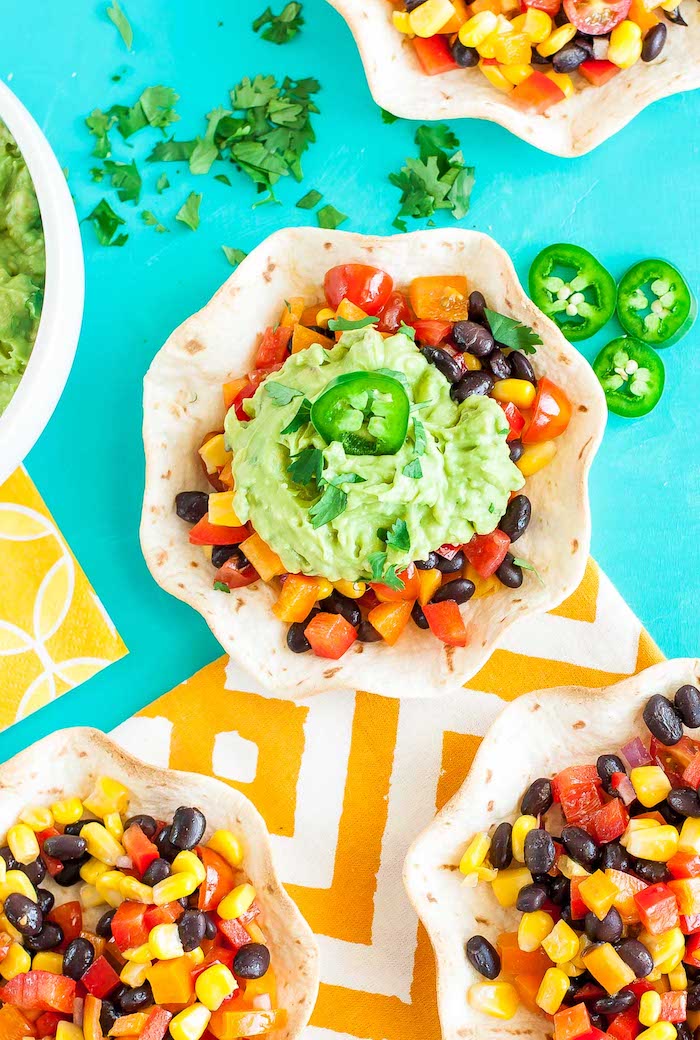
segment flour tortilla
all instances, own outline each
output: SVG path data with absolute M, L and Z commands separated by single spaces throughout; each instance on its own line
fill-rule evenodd
M 452 71 L 431 77 L 424 73 L 409 39 L 395 29 L 390 18 L 395 8 L 386 0 L 327 0 L 347 21 L 358 46 L 371 92 L 377 104 L 400 117 L 417 120 L 441 120 L 468 117 L 494 121 L 541 150 L 566 158 L 586 154 L 619 131 L 636 115 L 659 98 L 700 87 L 700 5 L 694 0 L 686 0 L 681 10 L 688 23 L 687 28 L 667 24 L 668 36 L 662 55 L 650 65 L 640 61 L 600 88 L 584 84 L 574 97 L 556 105 L 542 115 L 522 111 L 488 82 L 478 68 Z
M 245 852 L 243 869 L 254 886 L 263 909 L 265 929 L 277 978 L 280 1006 L 288 1009 L 288 1025 L 270 1034 L 271 1040 L 293 1040 L 302 1034 L 313 1010 L 318 990 L 318 949 L 312 932 L 279 881 L 272 860 L 270 838 L 262 818 L 247 797 L 222 782 L 202 775 L 152 767 L 134 758 L 98 730 L 75 728 L 55 732 L 0 766 L 0 835 L 4 835 L 25 807 L 46 805 L 71 796 L 88 797 L 97 776 L 107 775 L 122 781 L 132 793 L 130 813 L 144 812 L 159 818 L 170 818 L 181 804 L 199 806 L 207 818 L 207 836 L 220 827 L 230 829 L 242 839 Z M 56 889 L 64 900 L 77 897 L 78 885 L 68 889 Z
M 499 932 L 517 929 L 518 911 L 501 908 L 486 883 L 471 889 L 464 886 L 457 866 L 471 836 L 517 816 L 521 797 L 534 778 L 551 777 L 565 766 L 594 763 L 601 753 L 617 752 L 631 737 L 649 738 L 641 715 L 648 698 L 656 692 L 671 697 L 682 684 L 700 685 L 700 659 L 680 659 L 663 662 L 604 690 L 570 686 L 531 693 L 510 704 L 487 732 L 463 787 L 411 847 L 404 866 L 404 883 L 410 898 L 431 939 L 437 963 L 439 1008 L 443 1040 L 488 1040 L 527 1036 L 540 1040 L 552 1037 L 550 1021 L 521 1007 L 511 1021 L 499 1021 L 470 1009 L 466 996 L 470 984 L 483 980 L 467 962 L 464 951 L 465 943 L 473 934 L 483 934 L 494 943 Z
M 146 483 L 141 529 L 142 548 L 151 573 L 163 588 L 197 608 L 229 655 L 269 689 L 299 698 L 323 689 L 353 688 L 393 696 L 434 696 L 462 685 L 483 665 L 514 620 L 559 604 L 579 585 L 586 563 L 591 535 L 586 476 L 604 430 L 607 413 L 602 390 L 588 363 L 525 295 L 508 256 L 488 235 L 462 230 L 435 230 L 385 238 L 299 227 L 275 233 L 251 253 L 208 304 L 177 329 L 157 355 L 145 379 L 144 412 Z M 471 287 L 482 289 L 490 307 L 531 325 L 545 341 L 532 358 L 536 373 L 545 373 L 566 390 L 573 404 L 573 416 L 552 463 L 529 480 L 526 489 L 533 505 L 533 521 L 517 545 L 517 555 L 533 562 L 545 584 L 528 573 L 521 590 L 501 589 L 489 597 L 472 600 L 463 610 L 470 636 L 467 648 L 451 648 L 410 624 L 395 647 L 357 642 L 338 662 L 290 652 L 285 644 L 287 627 L 270 612 L 277 593 L 263 581 L 227 595 L 213 589 L 214 571 L 199 549 L 188 544 L 188 526 L 175 514 L 174 501 L 177 491 L 207 488 L 196 451 L 206 432 L 223 427 L 222 383 L 251 369 L 255 347 L 264 328 L 278 320 L 283 301 L 293 295 L 319 300 L 325 272 L 336 263 L 362 261 L 388 270 L 399 287 L 425 274 L 465 273 Z

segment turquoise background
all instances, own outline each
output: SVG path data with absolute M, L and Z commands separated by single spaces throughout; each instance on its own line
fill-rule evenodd
M 133 103 L 146 85 L 169 84 L 181 95 L 176 137 L 189 138 L 204 131 L 204 113 L 228 101 L 228 90 L 245 75 L 316 76 L 322 84 L 315 124 L 318 140 L 304 158 L 305 183 L 281 183 L 280 203 L 253 210 L 254 190 L 248 179 L 227 165 L 233 187 L 190 175 L 183 164 L 166 166 L 173 187 L 160 197 L 154 193 L 159 167 L 143 167 L 147 179 L 141 207 L 152 209 L 172 230 L 165 235 L 143 225 L 131 204 L 113 203 L 129 221 L 129 241 L 121 250 L 99 247 L 91 225 L 83 225 L 87 281 L 85 319 L 75 365 L 57 411 L 27 461 L 28 469 L 129 648 L 129 656 L 0 737 L 0 761 L 55 728 L 82 723 L 109 729 L 217 656 L 219 648 L 198 614 L 159 590 L 145 568 L 137 539 L 142 488 L 141 381 L 150 361 L 173 328 L 207 300 L 232 271 L 219 248 L 224 244 L 249 250 L 271 232 L 288 224 L 314 224 L 315 216 L 293 206 L 313 186 L 349 217 L 345 230 L 390 234 L 399 196 L 386 177 L 414 152 L 415 123 L 384 124 L 367 88 L 359 56 L 343 20 L 322 0 L 304 0 L 306 26 L 293 42 L 279 47 L 255 37 L 249 26 L 267 0 L 123 0 L 135 30 L 134 52 L 129 55 L 105 14 L 106 1 L 0 0 L 2 34 L 1 73 L 38 120 L 65 168 L 81 219 L 106 192 L 90 181 L 92 140 L 82 122 L 94 107 Z M 573 241 L 588 247 L 619 277 L 631 262 L 655 253 L 676 261 L 697 291 L 700 280 L 700 221 L 697 204 L 700 91 L 660 101 L 592 154 L 575 160 L 553 159 L 491 123 L 464 120 L 451 123 L 478 175 L 471 210 L 462 225 L 490 233 L 510 252 L 523 279 L 537 250 L 555 240 Z M 634 423 L 612 417 L 591 480 L 594 554 L 667 655 L 696 654 L 700 648 L 700 478 L 697 423 L 700 358 L 698 330 L 663 354 L 668 384 L 662 402 L 650 416 Z M 201 227 L 195 234 L 172 219 L 191 189 L 204 192 Z M 133 138 L 133 154 L 143 159 L 158 138 L 157 130 Z M 581 346 L 588 359 L 618 331 L 613 322 L 604 333 Z M 131 150 L 121 147 L 116 158 L 129 159 Z

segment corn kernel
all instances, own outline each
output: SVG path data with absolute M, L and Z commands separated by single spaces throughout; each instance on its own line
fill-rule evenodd
M 498 871 L 497 876 L 492 883 L 492 889 L 495 896 L 500 905 L 506 908 L 515 906 L 519 892 L 527 885 L 532 884 L 532 875 L 526 867 L 516 867 Z
M 153 887 L 153 901 L 158 907 L 193 894 L 199 883 L 195 875 L 187 871 L 173 874 L 159 882 Z
M 558 1011 L 568 990 L 570 982 L 569 974 L 557 967 L 550 967 L 545 973 L 536 996 L 536 1003 L 542 1010 L 551 1015 Z
M 676 1026 L 668 1022 L 659 1022 L 637 1035 L 637 1040 L 676 1040 L 677 1034 Z
M 494 58 L 503 65 L 518 65 L 527 64 L 531 61 L 532 49 L 530 43 L 523 34 L 512 32 L 504 35 L 497 34 L 494 44 Z M 527 383 L 530 388 L 535 389 L 532 383 Z
M 556 964 L 572 961 L 579 950 L 579 937 L 567 923 L 560 919 L 549 934 L 542 942 L 542 947 L 552 961 Z
M 658 862 L 667 862 L 675 853 L 678 849 L 679 835 L 675 827 L 668 825 L 635 831 L 629 835 L 626 846 L 629 853 L 636 858 L 648 859 Z
M 641 1024 L 647 1027 L 654 1025 L 659 1019 L 661 1012 L 661 997 L 659 993 L 654 990 L 642 993 L 639 1003 L 638 1017 Z
M 679 927 L 674 927 L 662 933 L 655 935 L 643 930 L 638 936 L 639 941 L 647 948 L 652 957 L 655 968 L 676 959 L 676 964 L 671 966 L 670 971 L 681 961 L 685 951 L 685 939 Z
M 115 866 L 118 859 L 126 855 L 122 845 L 112 837 L 102 824 L 95 822 L 90 822 L 81 829 L 81 837 L 85 839 L 88 853 L 102 862 L 110 866 Z
M 153 888 L 145 884 L 130 876 L 124 876 L 120 884 L 120 891 L 124 898 L 135 902 L 144 903 L 149 905 L 153 903 Z
M 485 59 L 495 59 L 497 32 L 494 32 L 481 43 L 477 49 L 480 56 Z M 497 65 L 493 64 L 485 64 L 481 61 L 479 67 L 495 69 L 496 72 L 500 71 Z
M 104 818 L 104 826 L 107 831 L 116 841 L 120 842 L 124 832 L 124 828 L 122 819 L 119 813 L 109 813 Z
M 224 1000 L 228 999 L 239 988 L 236 980 L 229 968 L 223 964 L 214 964 L 198 976 L 195 983 L 195 990 L 197 998 L 203 1005 L 211 1011 L 217 1011 Z
M 501 982 L 486 982 L 474 984 L 469 988 L 468 995 L 469 1004 L 472 1008 L 495 1018 L 503 1020 L 510 1020 L 515 1014 L 519 1005 L 519 996 L 514 986 L 509 983 Z
M 466 888 L 476 887 L 481 882 L 490 883 L 494 881 L 499 872 L 494 868 L 484 866 L 480 866 L 465 875 L 461 883 Z
M 7 870 L 4 881 L 0 887 L 0 900 L 3 901 L 11 894 L 16 893 L 24 895 L 36 903 L 37 897 L 35 889 L 28 877 L 24 872 L 17 870 Z
M 149 941 L 137 947 L 130 948 L 122 952 L 122 956 L 126 961 L 140 965 L 148 965 L 157 955 L 152 949 L 150 943 L 150 936 L 155 928 L 149 935 Z M 170 925 L 160 925 L 154 927 L 170 927 Z
M 235 888 L 223 898 L 217 909 L 219 916 L 224 920 L 229 920 L 236 919 L 249 909 L 255 899 L 256 893 L 252 885 L 245 883 Z
M 537 46 L 538 53 L 543 57 L 548 57 L 553 55 L 574 38 L 577 31 L 576 27 L 570 23 L 565 24 L 557 28 L 550 34 L 548 38 Z
M 112 870 L 106 872 L 98 877 L 95 883 L 95 887 L 106 903 L 111 907 L 116 908 L 123 902 L 125 898 L 122 894 L 121 889 L 121 885 L 125 875 L 119 871 Z
M 83 881 L 90 885 L 95 885 L 99 877 L 110 871 L 110 867 L 105 863 L 93 857 L 84 864 L 80 869 L 80 876 Z
M 566 855 L 562 855 L 557 862 L 558 869 L 563 875 L 569 879 L 576 877 L 588 877 L 589 873 L 578 863 L 570 857 Z
M 678 845 L 678 852 L 700 853 L 700 819 L 696 818 L 688 818 L 684 822 L 680 832 L 680 839 Z
M 351 599 L 358 599 L 362 597 L 367 590 L 367 583 L 363 581 L 357 581 L 341 580 L 333 583 L 334 588 L 343 595 Z
M 0 884 L 4 883 L 6 878 L 7 868 L 6 862 L 3 857 L 0 857 Z
M 82 1029 L 72 1022 L 62 1020 L 58 1022 L 55 1036 L 56 1040 L 84 1040 L 84 1035 Z
M 35 954 L 31 966 L 33 970 L 39 970 L 48 972 L 54 974 L 61 975 L 63 971 L 63 958 L 62 954 L 48 951 L 41 951 Z
M 81 818 L 83 814 L 83 806 L 81 800 L 74 797 L 54 803 L 51 807 L 51 811 L 53 815 L 55 824 L 65 826 L 78 822 Z
M 518 926 L 518 948 L 525 952 L 533 952 L 541 946 L 543 941 L 550 933 L 555 925 L 551 916 L 543 910 L 523 913 Z
M 4 958 L 0 963 L 0 974 L 7 982 L 19 974 L 23 974 L 29 971 L 31 967 L 31 958 L 29 953 L 17 942 L 13 942 Z
M 614 64 L 623 69 L 629 68 L 640 58 L 642 49 L 642 35 L 640 27 L 633 21 L 626 19 L 612 29 L 607 55 L 607 59 Z
M 602 871 L 598 870 L 579 884 L 579 893 L 587 908 L 593 912 L 598 919 L 602 921 L 614 904 L 616 898 L 619 894 L 619 888 Z
M 10 936 L 11 939 L 20 943 L 23 943 L 23 936 L 9 921 L 4 913 L 0 913 L 0 930 Z
M 88 811 L 101 818 L 110 813 L 114 812 L 125 813 L 128 809 L 130 798 L 130 793 L 126 787 L 118 781 L 110 777 L 102 776 L 97 779 L 94 790 L 89 797 L 84 800 L 84 806 Z
M 36 835 L 32 829 L 25 824 L 18 824 L 11 827 L 7 833 L 7 843 L 14 858 L 22 865 L 27 865 L 34 862 L 41 853 Z
M 496 65 L 487 65 L 479 61 L 479 68 L 492 86 L 504 93 L 508 93 L 514 89 L 514 85 L 504 74 L 500 67 Z
M 171 868 L 173 873 L 189 872 L 195 876 L 198 885 L 202 884 L 205 880 L 206 876 L 206 871 L 202 862 L 196 854 L 190 851 L 185 850 L 178 853 L 172 863 Z
M 688 987 L 688 980 L 684 965 L 681 962 L 677 967 L 668 972 L 668 979 L 671 990 L 679 992 L 685 991 Z
M 200 1003 L 195 1003 L 184 1009 L 171 1020 L 169 1030 L 172 1040 L 199 1040 L 206 1030 L 211 1016 L 211 1011 Z
M 552 18 L 544 11 L 534 8 L 527 8 L 525 13 L 518 16 L 511 21 L 515 32 L 522 32 L 531 44 L 541 44 L 550 36 L 553 26 Z
M 534 70 L 530 64 L 514 65 L 504 66 L 501 70 L 506 79 L 516 86 L 523 82 L 531 76 Z M 464 354 L 463 357 L 472 357 L 472 355 Z
M 416 35 L 423 38 L 428 38 L 436 34 L 455 16 L 456 12 L 454 7 L 450 0 L 427 0 L 418 7 L 413 9 L 409 15 L 410 30 Z
M 466 352 L 461 356 L 465 367 L 468 371 L 478 371 L 482 370 L 482 365 L 480 360 L 475 356 Z
M 531 407 L 536 394 L 536 387 L 530 382 L 522 379 L 508 378 L 496 382 L 491 393 L 492 398 L 503 403 L 512 403 L 520 409 L 527 409 Z
M 123 984 L 133 988 L 141 986 L 146 980 L 147 975 L 152 966 L 152 961 L 149 960 L 142 963 L 135 961 L 130 961 L 125 964 L 120 973 L 120 980 Z
M 611 995 L 635 981 L 635 973 L 622 959 L 610 943 L 595 946 L 583 956 L 583 961 L 585 966 L 590 973 L 599 983 Z
M 630 779 L 638 799 L 645 808 L 650 808 L 664 800 L 671 789 L 671 783 L 663 770 L 658 765 L 634 767 L 630 773 Z
M 497 15 L 490 11 L 481 11 L 470 18 L 460 29 L 458 34 L 460 41 L 464 46 L 477 47 L 485 41 L 496 30 L 498 23 Z
M 78 898 L 83 909 L 91 909 L 105 904 L 105 899 L 95 886 L 91 884 L 83 884 L 80 889 Z
M 318 327 L 327 328 L 329 320 L 333 319 L 337 316 L 335 310 L 326 307 L 320 309 L 317 313 L 315 323 Z
M 575 87 L 571 76 L 565 73 L 559 73 L 552 70 L 545 73 L 545 76 L 553 82 L 564 94 L 567 99 L 573 96 L 575 92 Z
M 553 460 L 557 453 L 557 449 L 554 439 L 536 444 L 530 444 L 526 445 L 520 458 L 516 464 L 523 476 L 530 477 L 549 464 Z
M 410 23 L 410 17 L 408 12 L 402 11 L 394 11 L 392 14 L 392 21 L 395 29 L 401 33 L 413 35 Z
M 25 810 L 20 814 L 19 818 L 20 822 L 26 824 L 33 832 L 39 832 L 44 830 L 53 826 L 54 822 L 53 814 L 49 808 L 43 807 L 33 807 Z
M 196 947 L 194 950 L 188 951 L 183 956 L 195 967 L 202 963 L 205 959 L 205 954 L 201 947 Z M 246 930 L 251 929 L 253 921 L 246 926 Z M 253 941 L 259 941 L 254 939 Z
M 474 837 L 463 854 L 459 868 L 462 874 L 466 875 L 483 865 L 490 848 L 491 840 L 486 832 L 479 832 Z
M 243 861 L 243 847 L 241 842 L 238 837 L 229 830 L 216 830 L 210 839 L 207 846 L 208 847 L 223 857 L 230 866 L 237 867 L 241 865 Z

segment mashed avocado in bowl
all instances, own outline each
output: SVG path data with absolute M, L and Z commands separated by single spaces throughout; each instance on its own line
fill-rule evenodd
M 17 388 L 26 368 L 37 334 L 42 307 L 45 277 L 45 253 L 43 227 L 36 194 L 28 168 L 13 137 L 4 123 L 0 120 L 0 415 L 4 412 Z

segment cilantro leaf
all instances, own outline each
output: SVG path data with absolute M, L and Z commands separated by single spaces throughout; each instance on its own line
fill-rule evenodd
M 157 217 L 150 210 L 143 210 L 141 213 L 141 218 L 147 226 L 152 226 L 157 233 L 166 233 L 169 229 L 161 223 Z
M 226 246 L 222 246 L 222 249 L 229 263 L 235 268 L 245 259 L 248 254 L 240 249 Z
M 110 115 L 97 108 L 84 120 L 91 134 L 96 137 L 96 142 L 92 153 L 95 157 L 103 159 L 108 157 L 111 153 L 111 147 L 108 135 L 108 131 L 112 128 L 116 120 Z
M 117 190 L 118 197 L 122 202 L 131 201 L 135 204 L 139 202 L 142 186 L 142 178 L 133 159 L 130 163 L 118 162 L 108 159 L 104 163 L 104 171 L 111 179 L 112 186 Z
M 348 495 L 339 485 L 343 483 L 362 483 L 366 479 L 355 473 L 339 474 L 334 480 L 324 481 L 324 489 L 321 498 L 309 509 L 309 516 L 312 522 L 312 527 L 316 529 L 328 523 L 344 512 L 347 506 Z
M 323 467 L 323 452 L 318 448 L 309 445 L 295 456 L 287 469 L 292 480 L 297 483 L 307 485 L 314 479 L 318 485 L 321 479 Z
M 229 586 L 225 583 L 220 581 L 215 581 L 213 587 L 215 590 L 223 592 L 230 594 L 230 590 Z
M 417 457 L 424 455 L 427 440 L 425 428 L 422 422 L 414 415 L 412 418 L 413 424 L 415 451 Z
M 264 385 L 267 393 L 275 405 L 280 406 L 284 406 L 288 404 L 296 397 L 303 397 L 303 392 L 297 389 L 289 387 L 274 381 L 266 380 Z
M 444 123 L 431 126 L 422 125 L 416 130 L 415 141 L 419 149 L 419 158 L 407 158 L 400 172 L 389 174 L 389 181 L 401 191 L 401 207 L 393 225 L 402 231 L 406 231 L 405 215 L 414 218 L 431 218 L 439 208 L 449 210 L 455 219 L 462 219 L 468 211 L 471 192 L 474 181 L 474 168 L 466 165 L 461 151 L 451 151 L 459 148 L 459 142 L 452 131 Z
M 398 381 L 406 390 L 410 389 L 408 380 L 404 373 L 390 368 L 377 368 L 376 372 L 390 377 Z
M 133 31 L 127 16 L 120 5 L 119 0 L 112 0 L 111 5 L 107 7 L 106 12 L 108 17 L 116 27 L 128 51 L 131 51 L 133 42 Z
M 170 183 L 166 174 L 162 173 L 158 178 L 156 182 L 156 189 L 158 194 L 162 194 L 166 189 L 170 187 Z
M 219 149 L 215 141 L 215 137 L 220 121 L 231 114 L 230 110 L 219 106 L 207 115 L 208 124 L 204 138 L 197 138 L 195 146 L 189 159 L 189 169 L 192 174 L 199 175 L 208 173 L 213 163 L 219 156 Z
M 174 218 L 183 223 L 195 232 L 198 228 L 200 223 L 199 207 L 203 196 L 192 191 Z
M 416 332 L 415 328 L 413 326 L 407 325 L 402 321 L 400 327 L 397 332 L 397 334 L 402 334 L 414 342 L 415 342 Z
M 127 240 L 128 234 L 124 233 L 116 235 L 117 229 L 125 224 L 125 220 L 115 213 L 107 200 L 103 198 L 85 219 L 92 223 L 99 243 L 104 246 L 123 246 Z
M 387 559 L 387 553 L 382 551 L 379 551 L 369 554 L 367 561 L 371 569 L 371 580 L 375 582 L 381 581 Z
M 317 211 L 318 226 L 323 229 L 334 230 L 348 220 L 348 216 L 337 210 L 334 206 L 328 204 Z
M 380 108 L 382 122 L 389 125 L 395 123 L 400 118 L 383 108 Z
M 545 585 L 544 580 L 535 566 L 525 559 L 515 557 L 511 560 L 512 564 L 519 567 L 523 570 L 527 570 L 532 571 L 543 586 Z
M 405 586 L 404 581 L 396 574 L 396 565 L 391 565 L 384 574 L 381 580 L 387 587 L 396 591 L 402 590 Z
M 323 197 L 323 194 L 314 189 L 312 189 L 296 203 L 296 208 L 310 210 L 316 207 Z
M 415 134 L 415 142 L 419 149 L 419 154 L 422 161 L 426 162 L 428 158 L 441 152 L 452 151 L 459 149 L 460 143 L 454 133 L 446 124 L 439 123 L 437 124 L 419 126 Z
M 187 141 L 179 141 L 172 138 L 158 143 L 147 158 L 147 162 L 188 162 L 197 145 L 197 140 Z
M 418 458 L 416 458 L 407 463 L 403 468 L 402 473 L 407 477 L 415 479 L 419 479 L 423 476 L 421 464 Z
M 517 319 L 493 311 L 488 308 L 483 308 L 495 341 L 508 348 L 519 350 L 527 354 L 532 354 L 536 352 L 536 346 L 542 344 L 542 338 L 531 328 L 523 324 Z
M 171 88 L 162 86 L 153 86 L 143 91 L 139 100 L 146 119 L 151 127 L 164 128 L 180 119 L 175 111 L 175 105 L 179 99 L 179 95 Z
M 410 550 L 410 537 L 406 522 L 401 518 L 397 518 L 392 526 L 387 533 L 386 540 L 386 544 L 392 548 L 402 552 Z
M 302 6 L 301 2 L 288 2 L 279 14 L 275 15 L 269 6 L 252 24 L 253 31 L 258 32 L 264 25 L 269 25 L 262 34 L 262 38 L 270 42 L 280 45 L 290 41 L 295 37 L 303 25 Z
M 281 435 L 287 435 L 295 432 L 310 421 L 311 404 L 305 397 L 300 401 L 298 409 L 295 415 L 285 428 L 281 430 Z
M 230 178 L 225 174 L 218 174 L 214 176 L 214 180 L 221 182 L 230 187 L 232 186 Z
M 368 316 L 364 318 L 356 320 L 352 320 L 341 317 L 328 320 L 328 327 L 333 331 L 350 331 L 367 327 L 378 323 L 378 317 L 372 317 Z

